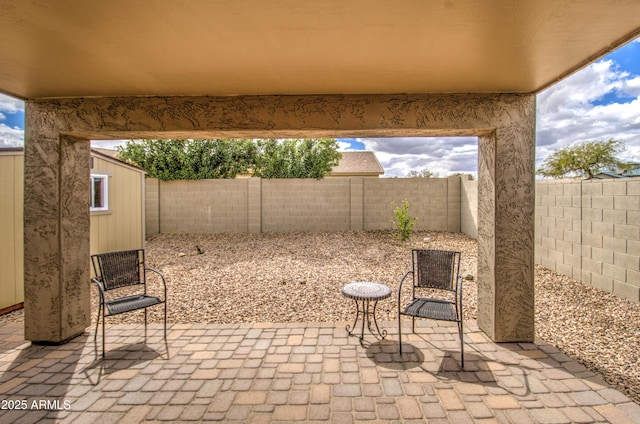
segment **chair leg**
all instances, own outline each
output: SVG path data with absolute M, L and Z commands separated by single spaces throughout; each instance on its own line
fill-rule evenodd
M 165 299 L 164 306 L 164 336 L 165 346 L 167 353 L 167 359 L 169 359 L 169 355 L 167 339 L 167 304 Z
M 459 328 L 459 335 L 461 347 L 461 368 L 465 369 L 464 368 L 464 338 L 463 340 L 464 335 L 463 324 L 461 320 L 458 324 Z
M 104 341 L 104 316 L 103 311 L 104 305 L 100 304 L 96 319 L 96 325 L 94 333 L 94 347 L 97 352 L 97 339 L 98 331 L 100 323 L 100 319 L 101 315 L 103 315 L 102 320 L 103 324 L 102 345 L 102 358 L 106 357 L 105 356 Z
M 106 337 L 105 330 L 105 322 L 104 307 L 103 305 L 102 314 L 102 357 L 104 360 L 105 356 L 105 341 Z
M 96 326 L 94 334 L 94 345 L 97 341 L 98 328 L 99 326 L 100 320 L 100 316 L 102 312 L 102 304 L 100 304 L 96 319 Z
M 144 311 L 144 335 L 145 345 L 147 342 L 147 309 L 145 306 Z
M 167 307 L 166 302 L 165 300 L 164 307 L 164 336 L 166 342 L 167 336 Z
M 399 347 L 399 352 L 401 356 L 402 354 L 402 336 L 401 321 L 401 317 L 399 314 L 398 319 L 398 329 Z

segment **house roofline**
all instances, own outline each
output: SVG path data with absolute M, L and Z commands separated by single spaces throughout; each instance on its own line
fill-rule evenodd
M 100 159 L 112 162 L 132 169 L 133 170 L 146 174 L 146 170 L 142 168 L 124 161 L 100 152 L 92 148 L 90 151 L 91 155 Z M 4 147 L 0 149 L 0 155 L 20 154 L 24 154 L 24 147 L 10 147 L 4 148 Z

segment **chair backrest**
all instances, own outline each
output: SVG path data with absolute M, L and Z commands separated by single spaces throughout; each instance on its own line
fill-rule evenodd
M 412 255 L 415 287 L 441 289 L 445 290 L 456 291 L 460 264 L 460 252 L 454 251 L 439 250 L 419 249 L 412 249 Z
M 145 284 L 144 273 L 144 249 L 138 249 L 132 250 L 112 252 L 97 254 L 91 256 L 93 266 L 96 277 L 102 282 L 105 291 L 122 287 L 141 284 Z

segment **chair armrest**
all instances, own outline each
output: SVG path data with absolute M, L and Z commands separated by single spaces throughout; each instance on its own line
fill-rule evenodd
M 400 281 L 398 288 L 398 305 L 400 308 L 401 291 L 404 280 L 411 274 L 413 274 L 413 271 L 411 270 L 405 273 L 405 274 Z
M 163 298 L 166 302 L 167 296 L 167 289 L 166 282 L 165 278 L 162 273 L 155 269 L 144 267 L 145 275 L 147 271 L 150 271 L 160 276 L 161 279 L 163 284 L 164 296 Z M 145 285 L 145 293 L 146 291 L 146 283 Z M 145 282 L 146 280 L 146 274 L 145 276 Z
M 104 303 L 104 288 L 102 283 L 98 278 L 94 277 L 95 278 L 91 278 L 91 282 L 93 282 L 97 287 L 99 291 L 100 299 L 101 303 Z
M 104 291 L 104 288 L 102 283 L 99 278 L 95 277 L 93 277 L 92 279 L 91 277 L 91 282 L 92 282 L 97 285 L 100 291 Z

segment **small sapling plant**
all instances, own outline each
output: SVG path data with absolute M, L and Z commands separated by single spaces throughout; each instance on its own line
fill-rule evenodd
M 402 242 L 407 241 L 410 237 L 412 232 L 412 228 L 417 218 L 413 216 L 409 215 L 409 203 L 407 199 L 403 199 L 402 206 L 397 206 L 393 200 L 391 203 L 395 219 L 393 221 L 396 227 L 398 236 Z

